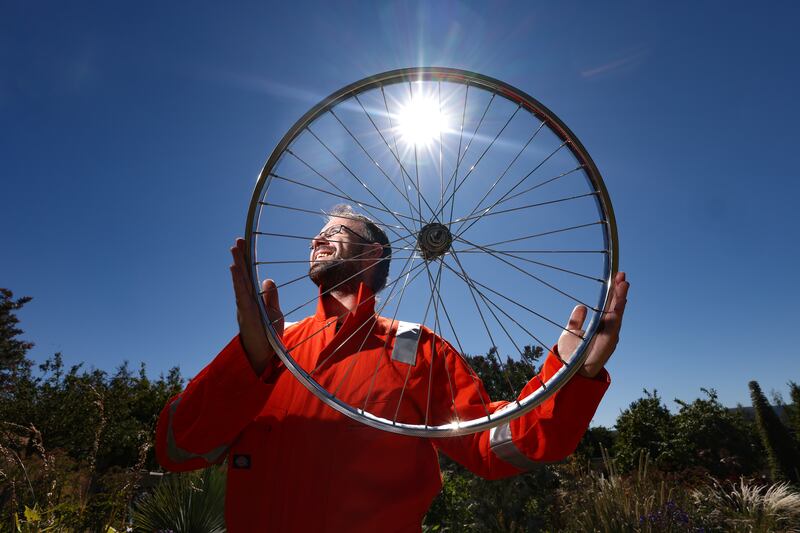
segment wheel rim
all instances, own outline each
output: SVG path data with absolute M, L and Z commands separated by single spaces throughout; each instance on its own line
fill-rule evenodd
M 441 337 L 454 339 L 456 352 L 478 354 L 496 346 L 507 379 L 509 368 L 518 368 L 528 345 L 537 346 L 547 351 L 563 329 L 565 303 L 582 303 L 589 308 L 588 324 L 571 360 L 533 392 L 492 413 L 484 405 L 484 415 L 434 424 L 427 419 L 398 419 L 405 383 L 393 418 L 341 400 L 340 386 L 323 386 L 295 360 L 270 323 L 260 297 L 258 302 L 271 345 L 289 370 L 316 396 L 339 412 L 370 426 L 401 434 L 431 437 L 459 435 L 489 429 L 530 411 L 562 387 L 580 368 L 607 304 L 618 261 L 616 225 L 610 199 L 596 165 L 580 142 L 561 120 L 531 96 L 498 80 L 462 70 L 429 67 L 395 70 L 360 80 L 332 94 L 306 113 L 279 142 L 259 176 L 248 213 L 247 236 L 251 274 L 257 291 L 264 277 L 275 278 L 287 320 L 296 320 L 312 311 L 316 298 L 309 298 L 308 286 L 300 290 L 309 263 L 299 252 L 299 243 L 314 236 L 324 222 L 315 208 L 345 201 L 376 221 L 388 235 L 393 249 L 393 264 L 402 266 L 389 280 L 374 311 L 393 320 L 419 320 Z M 426 143 L 410 139 L 417 129 L 402 130 L 402 106 L 418 100 L 422 94 L 434 103 L 432 110 L 446 117 L 448 124 Z M 507 400 L 520 392 L 508 378 Z

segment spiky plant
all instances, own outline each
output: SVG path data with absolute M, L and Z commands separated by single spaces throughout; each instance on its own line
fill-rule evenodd
M 136 532 L 171 531 L 185 533 L 216 533 L 225 531 L 224 509 L 225 479 L 225 470 L 218 467 L 212 467 L 199 472 L 195 472 L 166 475 L 153 492 L 142 497 L 135 505 L 133 516 L 133 527 Z
M 795 491 L 789 483 L 759 484 L 742 478 L 736 483 L 721 483 L 713 479 L 706 488 L 693 490 L 691 494 L 699 515 L 704 517 L 704 522 L 721 527 L 726 531 L 759 532 L 800 532 L 800 492 Z
M 800 472 L 798 468 L 800 461 L 800 453 L 796 448 L 788 428 L 783 424 L 767 401 L 757 381 L 751 381 L 749 385 L 753 406 L 755 411 L 756 423 L 765 449 L 767 453 L 771 474 L 773 481 L 783 481 L 800 482 Z
M 570 483 L 566 483 L 561 491 L 561 503 L 562 531 L 633 532 L 674 532 L 693 531 L 690 516 L 685 510 L 684 495 L 676 483 L 659 475 L 644 452 L 640 453 L 638 467 L 628 474 L 620 474 L 606 451 L 602 449 L 605 468 L 604 474 L 590 470 L 579 475 Z

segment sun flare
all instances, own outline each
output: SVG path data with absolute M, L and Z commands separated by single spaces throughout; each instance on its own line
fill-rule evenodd
M 398 129 L 402 139 L 410 145 L 427 146 L 438 139 L 447 126 L 446 116 L 442 113 L 435 99 L 419 96 L 415 96 L 407 105 L 402 108 L 398 114 Z

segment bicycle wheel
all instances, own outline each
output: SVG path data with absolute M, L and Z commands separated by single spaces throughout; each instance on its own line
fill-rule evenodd
M 267 276 L 276 281 L 287 322 L 312 313 L 318 298 L 308 280 L 308 244 L 325 222 L 326 207 L 345 202 L 370 218 L 389 236 L 392 268 L 386 286 L 370 301 L 371 314 L 396 329 L 420 323 L 434 343 L 428 362 L 394 360 L 387 345 L 384 355 L 376 357 L 370 381 L 395 380 L 380 404 L 371 403 L 368 383 L 352 383 L 353 370 L 366 364 L 358 358 L 376 322 L 354 334 L 362 348 L 343 348 L 339 370 L 334 380 L 323 368 L 325 361 L 299 361 L 294 357 L 305 338 L 287 345 L 270 322 L 260 298 L 259 303 L 269 339 L 285 366 L 319 399 L 342 413 L 369 426 L 401 434 L 429 437 L 460 435 L 489 429 L 528 412 L 562 387 L 581 367 L 608 301 L 618 262 L 617 234 L 611 202 L 599 172 L 579 140 L 552 112 L 527 94 L 494 78 L 456 69 L 429 67 L 396 70 L 363 79 L 334 93 L 307 112 L 278 143 L 259 176 L 250 205 L 246 230 L 252 279 L 257 291 Z M 537 378 L 537 365 L 563 331 L 568 317 L 576 303 L 588 307 L 588 323 L 571 358 L 547 380 Z M 503 378 L 481 385 L 478 374 L 488 368 Z M 491 405 L 483 387 L 509 403 Z M 455 365 L 467 369 L 469 380 L 457 382 Z M 458 404 L 461 394 L 470 397 L 468 409 Z M 538 386 L 524 388 L 525 382 L 539 380 Z

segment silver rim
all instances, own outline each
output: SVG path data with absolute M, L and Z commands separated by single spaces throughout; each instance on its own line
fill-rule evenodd
M 308 255 L 300 253 L 303 240 L 310 240 L 324 223 L 322 207 L 346 202 L 373 219 L 388 235 L 393 251 L 392 268 L 400 267 L 381 292 L 374 312 L 390 319 L 420 322 L 453 344 L 456 352 L 480 355 L 495 346 L 508 384 L 507 406 L 493 412 L 483 404 L 483 414 L 465 419 L 456 415 L 446 423 L 431 423 L 427 412 L 416 421 L 398 416 L 411 369 L 410 365 L 393 416 L 380 415 L 341 400 L 343 382 L 325 388 L 291 356 L 295 346 L 286 347 L 270 322 L 260 297 L 258 302 L 270 342 L 285 365 L 311 392 L 334 409 L 369 426 L 401 434 L 429 437 L 455 436 L 489 429 L 530 411 L 562 387 L 580 369 L 609 299 L 612 280 L 618 265 L 617 231 L 612 206 L 600 173 L 582 144 L 556 116 L 532 97 L 498 80 L 462 70 L 430 67 L 395 70 L 366 78 L 337 91 L 306 113 L 278 143 L 258 178 L 250 206 L 246 230 L 252 279 L 258 293 L 263 278 L 275 278 L 288 322 L 313 314 L 316 300 L 306 282 Z M 509 369 L 520 369 L 528 345 L 548 351 L 559 336 L 576 301 L 589 309 L 588 323 L 571 360 L 533 392 L 513 400 L 520 391 L 510 379 Z M 447 125 L 426 144 L 405 142 L 399 123 L 402 105 L 420 100 L 426 94 L 434 112 L 446 117 Z M 445 233 L 422 229 L 433 223 L 448 229 L 452 244 L 434 242 Z M 428 383 L 428 397 L 437 386 L 453 388 L 448 374 L 446 385 Z

